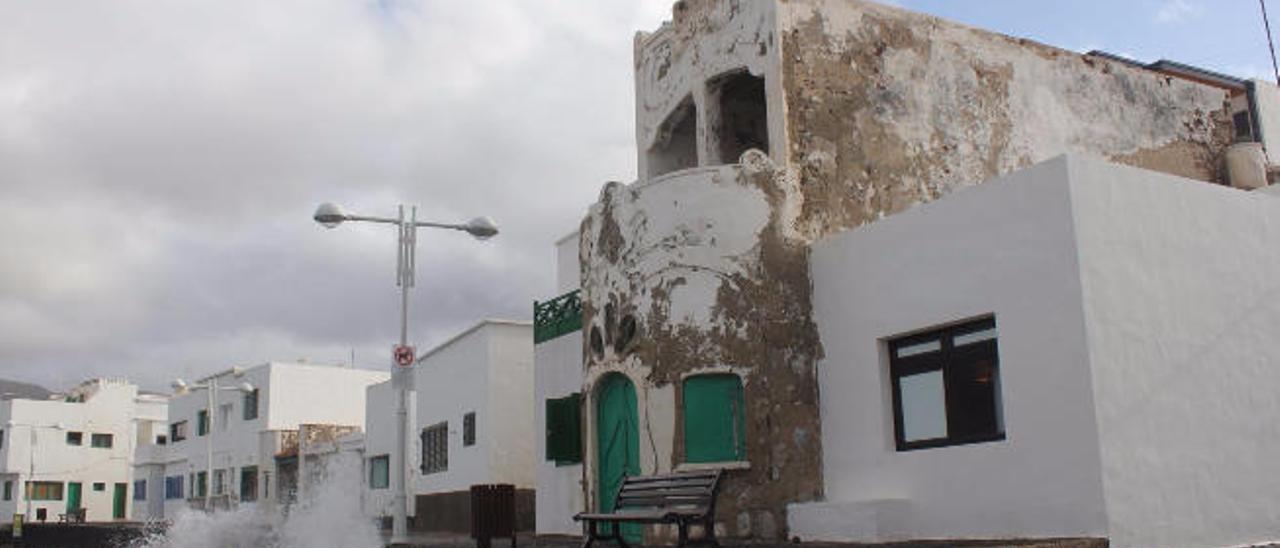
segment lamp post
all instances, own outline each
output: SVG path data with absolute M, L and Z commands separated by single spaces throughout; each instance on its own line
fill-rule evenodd
M 31 519 L 31 505 L 34 492 L 35 464 L 34 454 L 37 441 L 36 428 L 48 428 L 56 430 L 63 430 L 67 427 L 61 423 L 49 425 L 39 425 L 22 423 L 18 423 L 11 420 L 6 423 L 10 429 L 17 426 L 26 426 L 29 431 L 29 446 L 28 450 L 29 458 L 29 473 L 27 483 L 28 487 L 24 487 L 24 492 L 26 496 L 26 503 L 23 520 L 28 523 Z
M 172 382 L 172 386 L 179 394 L 199 390 L 207 391 L 207 407 L 206 456 L 206 469 L 204 507 L 206 512 L 212 511 L 213 453 L 214 417 L 215 413 L 216 395 L 219 390 L 233 390 L 244 393 L 251 393 L 254 389 L 253 385 L 245 381 L 234 387 L 219 387 L 217 381 L 218 377 L 215 375 L 206 382 L 202 383 L 189 384 L 179 378 Z
M 399 206 L 397 218 L 372 217 L 351 214 L 334 204 L 326 203 L 319 206 L 313 217 L 316 222 L 331 229 L 346 221 L 361 221 L 396 225 L 399 233 L 399 242 L 397 262 L 397 286 L 401 288 L 400 341 L 396 349 L 392 367 L 392 381 L 397 393 L 396 445 L 391 465 L 393 482 L 394 506 L 391 545 L 407 543 L 407 490 L 406 465 L 408 461 L 407 426 L 408 393 L 413 384 L 413 375 L 416 358 L 407 341 L 408 321 L 408 291 L 414 284 L 414 266 L 416 254 L 416 230 L 420 227 L 451 229 L 465 232 L 480 240 L 485 240 L 497 234 L 499 229 L 489 217 L 477 217 L 463 224 L 452 224 L 417 221 L 417 206 L 411 209 L 410 217 L 406 220 L 404 204 Z

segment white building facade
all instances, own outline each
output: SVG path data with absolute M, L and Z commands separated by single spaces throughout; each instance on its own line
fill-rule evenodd
M 82 383 L 69 391 L 48 400 L 13 399 L 0 402 L 0 422 L 4 431 L 0 436 L 0 474 L 3 490 L 0 500 L 0 520 L 10 522 L 15 514 L 22 514 L 27 521 L 56 521 L 83 510 L 85 521 L 99 522 L 128 519 L 134 503 L 131 463 L 138 438 L 150 439 L 165 420 L 165 397 L 139 393 L 136 386 L 126 381 L 113 379 L 97 379 Z
M 206 501 L 216 509 L 253 503 L 267 512 L 293 501 L 297 491 L 299 431 L 303 425 L 317 425 L 346 431 L 363 429 L 366 386 L 387 380 L 387 372 L 303 363 L 272 362 L 248 368 L 232 368 L 194 382 L 190 389 L 178 392 L 171 398 L 165 445 L 139 448 L 138 474 L 153 477 L 163 468 L 158 487 L 147 491 L 146 515 L 138 514 L 139 519 L 171 519 L 181 508 L 205 508 Z M 207 386 L 216 386 L 213 409 L 209 407 Z M 212 474 L 208 474 L 210 447 L 212 451 Z
M 516 488 L 517 511 L 526 529 L 532 529 L 533 513 L 534 462 L 533 377 L 532 327 L 529 323 L 485 320 L 421 355 L 417 363 L 411 409 L 408 514 L 414 517 L 413 528 L 422 530 L 466 532 L 470 510 L 469 487 L 479 484 L 510 484 Z M 372 516 L 390 516 L 393 508 L 390 466 L 395 437 L 395 400 L 390 381 L 368 387 L 366 423 L 366 512 Z
M 1114 547 L 1179 547 L 1240 545 L 1280 540 L 1273 509 L 1280 503 L 1274 430 L 1280 346 L 1268 332 L 1280 319 L 1280 310 L 1266 304 L 1280 287 L 1280 201 L 1274 197 L 1076 157 L 1062 157 L 816 243 L 812 252 L 815 316 L 826 353 L 820 364 L 824 501 L 790 506 L 790 533 L 805 540 L 877 542 L 924 538 L 1106 538 Z

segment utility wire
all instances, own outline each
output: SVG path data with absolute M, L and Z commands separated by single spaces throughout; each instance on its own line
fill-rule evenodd
M 1280 68 L 1277 64 L 1276 54 L 1265 3 L 1265 0 L 1259 0 L 1262 11 L 1264 21 L 1264 25 L 1266 30 L 1273 68 L 1276 77 L 1277 85 L 1280 85 Z

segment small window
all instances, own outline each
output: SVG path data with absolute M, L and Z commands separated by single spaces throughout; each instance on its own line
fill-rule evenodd
M 443 422 L 423 429 L 421 435 L 422 459 L 421 469 L 423 474 L 428 474 L 446 471 L 448 467 L 448 422 Z
M 13 493 L 13 480 L 7 480 L 4 482 L 3 493 L 3 501 L 11 501 Z
M 370 489 L 387 489 L 389 486 L 389 455 L 381 455 L 370 458 L 369 463 L 369 483 Z
M 208 487 L 208 477 L 206 471 L 200 471 L 194 475 L 194 485 L 192 490 L 197 498 L 201 498 L 206 496 Z
M 257 466 L 247 466 L 240 469 L 240 500 L 243 502 L 251 502 L 257 500 L 257 484 Z
M 4 430 L 0 428 L 0 448 L 3 448 L 4 442 Z
M 167 445 L 167 436 L 163 435 L 157 435 L 155 441 L 156 445 Z
M 105 491 L 105 482 L 93 482 L 92 487 L 93 491 L 99 491 L 97 492 Z
M 898 451 L 1001 440 L 1004 436 L 1000 392 L 996 323 L 991 318 L 889 341 L 896 442 Z
M 243 420 L 252 420 L 258 418 L 259 394 L 259 389 L 255 389 L 249 392 L 243 394 Z
M 574 393 L 562 398 L 545 400 L 546 442 L 546 460 L 553 461 L 559 466 L 582 463 L 581 414 L 581 393 Z
M 463 446 L 465 447 L 474 445 L 476 441 L 476 417 L 475 412 L 470 412 L 463 415 Z
M 197 414 L 197 436 L 206 436 L 209 432 L 209 420 L 210 418 L 208 409 L 199 410 Z
M 183 496 L 184 478 L 180 475 L 175 476 L 170 476 L 165 478 L 165 499 L 169 500 L 176 499 L 182 499 L 184 495 Z
M 95 433 L 91 435 L 91 446 L 95 448 L 113 448 L 113 434 L 108 434 Z
M 135 480 L 133 486 L 133 500 L 138 501 L 146 500 L 146 479 L 141 480 Z
M 80 432 L 71 431 L 66 433 L 66 441 L 67 445 L 74 446 L 81 446 L 83 442 L 83 434 L 84 433 Z
M 170 426 L 170 430 L 169 439 L 175 443 L 183 441 L 188 437 L 188 424 L 186 420 L 173 423 Z
M 746 461 L 745 411 L 741 379 L 736 374 L 709 374 L 689 377 L 683 383 L 682 395 L 684 423 L 685 462 L 695 463 Z
M 225 486 L 226 470 L 222 469 L 216 469 L 213 473 L 213 495 L 222 495 L 225 491 Z
M 59 501 L 63 499 L 63 490 L 64 484 L 60 482 L 40 481 L 33 482 L 29 481 L 26 484 L 26 495 L 28 500 L 43 501 Z

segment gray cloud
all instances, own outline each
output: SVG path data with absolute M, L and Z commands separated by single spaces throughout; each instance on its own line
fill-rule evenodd
M 155 388 L 173 377 L 273 359 L 347 360 L 353 348 L 359 365 L 380 368 L 397 329 L 393 233 L 382 226 L 346 226 L 328 232 L 308 220 L 316 203 L 333 200 L 361 212 L 391 214 L 397 202 L 419 203 L 421 216 L 450 222 L 485 213 L 498 219 L 505 232 L 484 244 L 454 233 L 422 232 L 412 337 L 424 347 L 483 317 L 528 317 L 530 301 L 553 291 L 552 241 L 573 229 L 602 182 L 634 177 L 631 51 L 634 30 L 653 28 L 669 11 L 668 0 L 624 1 L 347 2 L 334 0 L 282 2 L 0 2 L 0 296 L 0 376 L 61 386 L 92 375 L 129 376 Z

